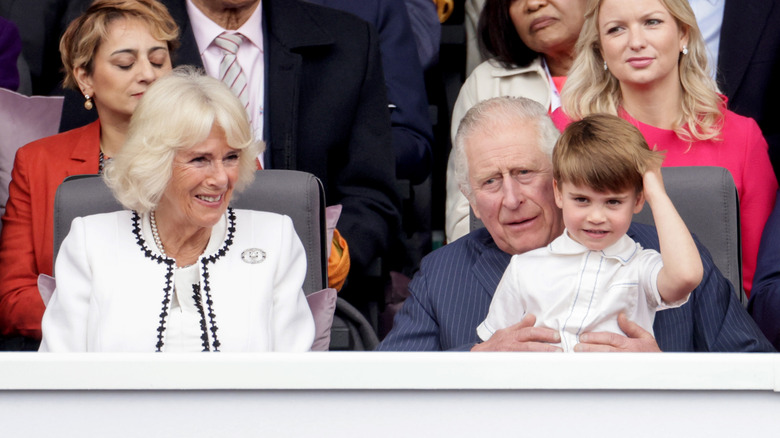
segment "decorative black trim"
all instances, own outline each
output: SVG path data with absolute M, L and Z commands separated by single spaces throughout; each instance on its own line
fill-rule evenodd
M 132 231 L 144 256 L 160 264 L 166 264 L 164 296 L 162 302 L 162 310 L 160 314 L 160 324 L 157 330 L 156 352 L 161 352 L 164 345 L 164 336 L 173 286 L 173 280 L 175 264 L 175 260 L 170 258 L 160 256 L 151 251 L 142 235 L 139 215 L 134 210 L 132 219 L 133 227 Z M 219 352 L 221 344 L 217 337 L 218 328 L 216 324 L 216 316 L 213 310 L 213 302 L 211 296 L 208 265 L 213 264 L 218 260 L 226 255 L 228 249 L 232 246 L 235 229 L 235 214 L 232 208 L 228 208 L 227 236 L 223 246 L 216 253 L 201 260 L 203 271 L 203 289 L 206 294 L 206 301 L 212 338 L 213 352 Z M 206 322 L 198 285 L 193 285 L 193 290 L 195 302 L 201 317 L 201 326 L 204 351 L 210 351 L 208 343 L 208 333 L 206 329 Z
M 210 330 L 212 334 L 214 352 L 220 352 L 219 348 L 221 344 L 217 336 L 218 327 L 215 321 L 216 316 L 213 310 L 213 303 L 211 295 L 211 290 L 209 278 L 210 276 L 208 265 L 213 264 L 218 260 L 226 255 L 227 251 L 233 243 L 233 239 L 235 231 L 235 214 L 232 208 L 228 208 L 227 213 L 228 213 L 227 234 L 225 242 L 223 246 L 217 253 L 202 259 L 203 273 L 203 289 L 206 294 L 206 301 L 210 325 Z
M 200 316 L 200 325 L 202 333 L 201 337 L 203 348 L 202 352 L 206 352 L 210 351 L 209 345 L 208 334 L 206 323 L 205 314 L 202 303 L 200 291 L 200 286 L 196 284 L 192 284 L 193 294 L 193 298 L 197 309 Z
M 162 310 L 160 314 L 160 324 L 157 330 L 157 335 L 156 352 L 161 352 L 164 345 L 164 336 L 166 322 L 168 315 L 169 307 L 171 300 L 172 285 L 175 261 L 172 259 L 164 258 L 152 252 L 148 247 L 145 240 L 142 235 L 140 223 L 140 217 L 137 212 L 133 211 L 133 215 L 132 219 L 133 227 L 132 231 L 136 238 L 137 243 L 141 249 L 145 257 L 155 261 L 159 264 L 167 264 L 165 279 L 164 296 L 162 302 Z

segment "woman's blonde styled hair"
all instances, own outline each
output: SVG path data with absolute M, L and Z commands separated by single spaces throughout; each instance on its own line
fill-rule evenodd
M 110 24 L 119 19 L 137 19 L 147 24 L 152 35 L 155 39 L 166 42 L 170 54 L 179 46 L 178 37 L 180 33 L 175 22 L 164 5 L 155 0 L 96 0 L 84 13 L 71 22 L 60 40 L 60 53 L 65 72 L 64 86 L 78 91 L 79 87 L 75 77 L 75 69 L 81 67 L 91 76 L 94 69 L 93 60 L 100 45 L 108 36 Z
M 254 139 L 246 111 L 243 105 L 225 84 L 199 70 L 187 66 L 174 69 L 172 73 L 159 79 L 152 84 L 141 100 L 131 119 L 127 139 L 120 151 L 106 166 L 103 177 L 116 198 L 125 208 L 145 213 L 155 209 L 171 179 L 174 156 L 177 151 L 188 149 L 206 140 L 214 126 L 221 128 L 230 147 L 241 151 L 239 162 L 239 173 L 234 192 L 240 192 L 253 181 L 256 168 L 256 159 L 262 148 Z
M 693 12 L 687 0 L 659 0 L 674 19 L 679 29 L 688 34 L 687 55 L 680 55 L 678 63 L 680 80 L 682 91 L 682 104 L 680 114 L 675 123 L 674 130 L 680 139 L 691 142 L 702 140 L 716 139 L 720 136 L 723 120 L 723 103 L 716 84 L 708 73 L 708 64 L 705 44 L 700 32 Z M 563 110 L 571 120 L 579 120 L 588 115 L 596 113 L 617 114 L 622 104 L 622 97 L 619 82 L 609 71 L 605 71 L 600 42 L 598 26 L 599 10 L 603 0 L 589 0 L 586 11 L 585 20 L 575 49 L 577 54 L 562 92 L 562 102 Z

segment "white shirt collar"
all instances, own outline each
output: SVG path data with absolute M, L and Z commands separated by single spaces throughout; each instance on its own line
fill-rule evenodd
M 619 240 L 610 246 L 598 252 L 605 257 L 615 259 L 623 264 L 628 263 L 643 247 L 625 234 Z M 565 229 L 563 234 L 551 242 L 548 246 L 549 251 L 554 254 L 570 255 L 587 253 L 589 249 L 572 239 Z

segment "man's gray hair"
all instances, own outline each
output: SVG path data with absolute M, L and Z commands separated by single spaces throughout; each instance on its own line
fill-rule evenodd
M 553 148 L 560 134 L 552 122 L 547 111 L 541 104 L 528 98 L 503 96 L 482 101 L 470 108 L 461 121 L 456 134 L 455 143 L 452 151 L 455 155 L 455 177 L 459 187 L 469 200 L 472 200 L 472 189 L 468 177 L 468 165 L 465 147 L 467 141 L 476 135 L 484 134 L 523 122 L 534 122 L 536 126 L 536 133 L 540 150 L 551 160 Z

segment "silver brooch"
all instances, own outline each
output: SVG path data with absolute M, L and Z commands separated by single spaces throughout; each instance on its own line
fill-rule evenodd
M 246 263 L 253 264 L 257 264 L 263 262 L 266 258 L 266 253 L 262 249 L 254 248 L 250 248 L 243 251 L 241 255 L 242 260 Z

